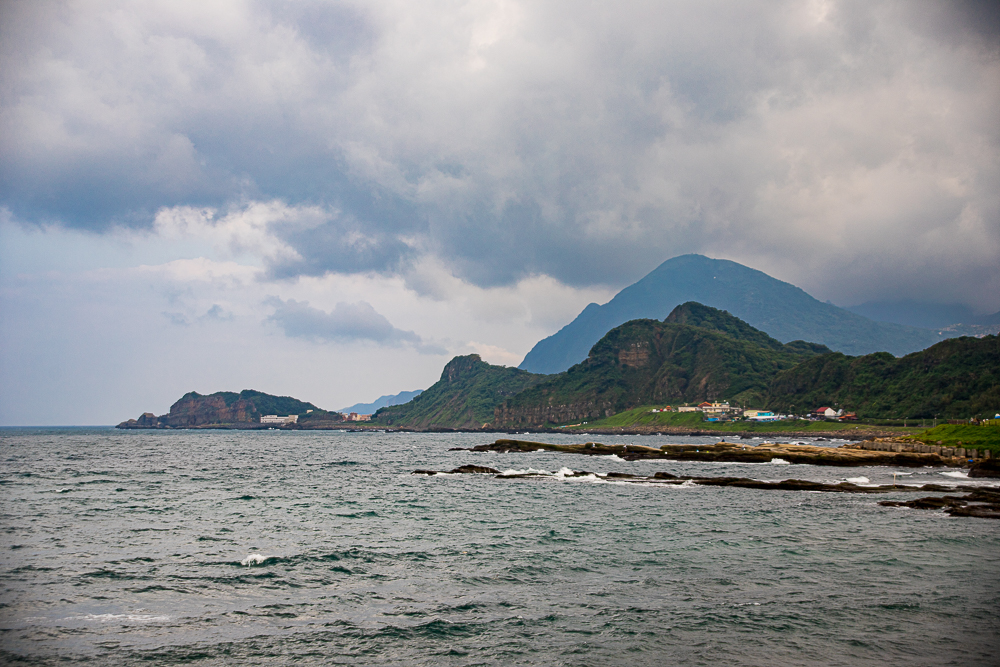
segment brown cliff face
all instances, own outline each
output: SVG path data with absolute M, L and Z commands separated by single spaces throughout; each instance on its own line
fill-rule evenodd
M 220 424 L 249 423 L 259 421 L 259 416 L 254 405 L 248 401 L 241 399 L 234 402 L 231 406 L 227 406 L 223 397 L 209 396 L 190 397 L 186 396 L 171 405 L 170 413 L 159 418 L 160 423 L 175 428 L 197 426 L 207 424 Z
M 639 368 L 647 365 L 650 355 L 650 342 L 642 341 L 630 345 L 618 351 L 618 361 L 621 366 L 627 366 Z
M 454 358 L 445 366 L 442 373 L 441 380 L 449 384 L 453 384 L 462 380 L 467 380 L 473 377 L 483 368 L 488 366 L 477 353 Z
M 137 428 L 153 428 L 157 426 L 159 422 L 158 418 L 155 414 L 148 412 L 142 414 L 136 421 Z

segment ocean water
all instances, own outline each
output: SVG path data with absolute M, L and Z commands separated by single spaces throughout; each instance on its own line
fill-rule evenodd
M 912 495 L 875 496 L 613 483 L 551 475 L 541 479 L 499 479 L 486 475 L 414 476 L 414 469 L 447 470 L 470 462 L 506 470 L 576 470 L 718 475 L 885 483 L 897 472 L 900 483 L 970 484 L 956 471 L 639 461 L 545 453 L 503 454 L 447 451 L 492 441 L 492 435 L 308 432 L 124 432 L 107 429 L 3 429 L 0 434 L 0 662 L 25 664 L 166 665 L 363 664 L 450 665 L 1000 665 L 1000 522 L 876 505 L 878 501 Z M 708 438 L 592 438 L 607 443 L 712 442 Z M 582 438 L 557 435 L 529 437 L 568 443 Z

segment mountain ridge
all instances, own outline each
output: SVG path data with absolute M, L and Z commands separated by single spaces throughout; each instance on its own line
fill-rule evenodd
M 517 367 L 537 373 L 559 373 L 586 359 L 591 347 L 613 328 L 633 319 L 664 319 L 678 305 L 690 300 L 724 310 L 780 341 L 807 340 L 853 356 L 883 350 L 898 356 L 924 348 L 946 338 L 937 332 L 898 324 L 878 322 L 816 299 L 800 288 L 738 263 L 691 254 L 670 258 L 637 282 L 623 289 L 604 305 L 591 303 L 571 322 L 554 334 L 538 342 Z
M 769 383 L 778 372 L 789 369 L 805 359 L 831 352 L 827 347 L 801 341 L 782 343 L 724 311 L 693 302 L 678 305 L 663 322 L 650 319 L 631 320 L 609 331 L 591 350 L 586 360 L 508 399 L 495 410 L 494 427 L 513 428 L 607 417 L 642 404 L 687 403 L 725 399 L 750 403 L 763 403 Z

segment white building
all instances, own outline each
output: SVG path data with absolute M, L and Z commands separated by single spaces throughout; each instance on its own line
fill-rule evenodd
M 266 415 L 260 417 L 260 423 L 264 425 L 283 425 L 297 423 L 298 415 L 281 416 L 273 415 Z

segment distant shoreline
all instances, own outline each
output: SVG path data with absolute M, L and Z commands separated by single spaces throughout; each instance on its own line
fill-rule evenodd
M 306 431 L 390 432 L 397 433 L 471 433 L 516 435 L 521 434 L 560 434 L 621 436 L 625 435 L 640 436 L 673 436 L 706 437 L 710 436 L 752 438 L 822 438 L 844 440 L 861 440 L 902 435 L 903 431 L 875 427 L 871 428 L 860 427 L 851 430 L 809 431 L 750 431 L 711 429 L 693 429 L 678 427 L 629 427 L 597 428 L 585 430 L 571 430 L 555 428 L 488 429 L 443 428 L 416 429 L 370 424 L 361 425 L 357 423 L 306 428 L 299 425 L 277 426 L 265 426 L 249 423 L 233 424 L 212 424 L 184 427 L 119 427 L 123 430 L 162 431 L 193 430 Z

